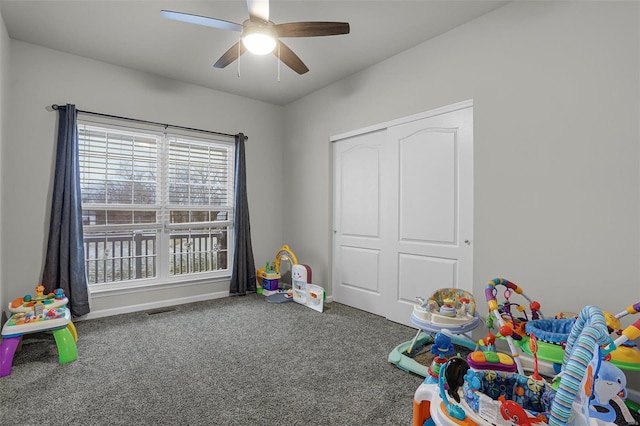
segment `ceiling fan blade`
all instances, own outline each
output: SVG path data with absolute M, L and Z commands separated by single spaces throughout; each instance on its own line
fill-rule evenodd
M 202 16 L 179 12 L 165 10 L 161 10 L 160 15 L 166 18 L 184 22 L 216 28 L 226 30 L 230 30 L 240 32 L 243 30 L 243 25 L 219 19 Z
M 280 41 L 278 41 L 278 46 L 273 50 L 274 55 L 278 56 L 283 63 L 296 72 L 301 75 L 309 71 L 308 67 L 304 64 L 300 58 L 288 47 Z
M 215 68 L 223 68 L 235 61 L 240 56 L 245 53 L 246 49 L 243 44 L 243 43 L 239 41 L 226 51 L 214 65 Z
M 295 22 L 291 23 L 278 24 L 274 26 L 279 37 L 307 37 L 324 36 L 349 34 L 350 30 L 350 26 L 349 23 L 341 22 Z
M 247 6 L 249 13 L 251 21 L 258 21 L 269 22 L 269 0 L 247 0 Z

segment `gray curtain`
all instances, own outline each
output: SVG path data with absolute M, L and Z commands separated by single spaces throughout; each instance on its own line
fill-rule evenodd
M 245 151 L 245 135 L 241 133 L 235 136 L 236 151 L 235 156 L 235 199 L 234 218 L 235 222 L 234 243 L 234 250 L 233 265 L 230 286 L 230 295 L 245 295 L 249 292 L 256 292 L 256 272 L 252 248 L 250 227 L 249 210 L 247 197 Z
M 82 219 L 78 149 L 78 137 L 75 105 L 58 106 L 58 127 L 57 150 L 48 244 L 42 281 L 47 293 L 61 287 L 69 300 L 69 307 L 73 316 L 77 317 L 89 313 L 88 287 L 85 270 Z

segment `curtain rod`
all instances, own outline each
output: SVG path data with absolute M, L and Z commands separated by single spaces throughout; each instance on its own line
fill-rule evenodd
M 103 117 L 123 120 L 146 124 L 162 126 L 166 128 L 170 128 L 198 132 L 230 137 L 235 138 L 236 135 L 225 133 L 192 128 L 168 124 L 133 118 L 126 117 L 107 114 L 88 111 L 76 109 L 77 112 L 86 114 L 91 115 Z M 58 110 L 60 105 L 54 104 L 50 106 L 54 110 Z M 243 139 L 248 140 L 248 136 L 245 135 Z

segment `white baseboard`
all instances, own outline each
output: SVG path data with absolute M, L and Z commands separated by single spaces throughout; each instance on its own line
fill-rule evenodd
M 640 392 L 636 390 L 627 388 L 627 398 L 632 401 L 637 403 L 640 402 Z
M 181 298 L 177 298 L 141 304 L 118 307 L 116 308 L 93 311 L 86 315 L 78 318 L 75 318 L 74 321 L 78 321 L 101 318 L 110 316 L 123 314 L 167 307 L 221 298 L 228 297 L 230 293 L 227 291 L 219 292 Z
M 160 301 L 147 303 L 93 311 L 86 315 L 79 318 L 75 318 L 74 321 L 80 321 L 101 318 L 110 316 L 142 311 L 162 308 L 206 300 L 211 300 L 230 296 L 228 291 L 225 291 L 208 294 Z M 329 303 L 333 301 L 333 296 L 327 296 L 325 303 Z

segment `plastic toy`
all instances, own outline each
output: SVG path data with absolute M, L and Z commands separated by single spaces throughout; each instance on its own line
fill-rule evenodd
M 444 288 L 436 291 L 428 298 L 417 298 L 418 303 L 414 307 L 409 321 L 419 329 L 412 341 L 398 345 L 389 355 L 388 360 L 403 370 L 418 374 L 430 380 L 437 380 L 440 367 L 451 353 L 446 353 L 437 349 L 440 353 L 436 355 L 429 368 L 415 361 L 411 356 L 413 348 L 428 345 L 445 347 L 441 342 L 448 341 L 452 344 L 458 345 L 473 351 L 477 344 L 466 334 L 476 328 L 481 322 L 476 309 L 475 300 L 471 293 L 461 289 L 451 288 Z
M 516 284 L 501 278 L 490 280 L 485 289 L 485 295 L 489 306 L 490 314 L 487 318 L 487 327 L 491 327 L 492 320 L 499 322 L 499 336 L 506 339 L 517 363 L 520 364 L 517 348 L 528 355 L 533 355 L 530 343 L 530 335 L 534 335 L 537 339 L 536 346 L 536 357 L 542 360 L 552 362 L 558 373 L 565 351 L 563 346 L 578 315 L 564 312 L 557 314 L 555 318 L 545 319 L 540 310 L 540 304 L 536 301 L 531 300 Z M 624 370 L 640 371 L 640 351 L 632 341 L 640 337 L 640 320 L 621 330 L 619 319 L 629 314 L 634 314 L 640 312 L 640 301 L 614 316 L 604 311 L 606 322 L 610 332 L 616 332 L 615 349 L 611 354 L 611 362 Z M 527 315 L 525 306 L 510 301 L 512 293 L 519 294 L 528 301 L 531 315 Z M 505 286 L 504 294 L 505 302 L 499 304 L 496 297 L 499 285 Z M 517 370 L 522 374 L 521 367 Z
M 18 298 L 9 303 L 9 310 L 12 314 L 2 328 L 3 341 L 0 347 L 0 377 L 8 376 L 11 372 L 14 355 L 23 335 L 36 332 L 52 330 L 58 350 L 60 364 L 68 363 L 77 359 L 77 351 L 76 342 L 78 337 L 75 327 L 71 321 L 70 311 L 67 307 L 68 300 L 61 289 L 57 289 L 55 293 L 44 295 L 44 287 L 40 285 L 36 287 L 36 296 L 27 295 L 22 298 Z
M 430 371 L 434 372 L 440 369 L 432 363 L 430 365 L 425 365 L 415 360 L 411 355 L 414 355 L 416 348 L 429 348 L 433 345 L 435 338 L 435 334 L 419 332 L 413 340 L 411 340 L 400 344 L 393 349 L 388 356 L 388 361 L 404 371 L 416 374 L 425 378 L 432 377 Z M 469 340 L 465 336 L 455 335 L 450 335 L 451 343 L 471 351 L 473 348 Z
M 489 370 L 474 370 L 461 358 L 452 358 L 441 368 L 441 378 L 437 384 L 425 382 L 415 391 L 413 426 L 432 425 L 560 425 L 583 426 L 592 424 L 594 408 L 591 401 L 599 401 L 610 396 L 617 388 L 595 379 L 601 374 L 608 375 L 607 367 L 603 367 L 602 357 L 611 342 L 603 312 L 597 307 L 587 306 L 581 312 L 570 331 L 557 389 L 552 388 L 546 381 L 520 374 Z M 463 384 L 459 385 L 459 379 L 462 374 Z M 449 367 L 455 363 L 455 367 L 452 372 Z
M 489 330 L 486 337 L 479 340 L 478 341 L 476 346 L 476 350 L 478 350 L 482 348 L 486 348 L 488 350 L 495 351 L 495 342 L 496 336 L 490 331 Z
M 626 383 L 626 377 L 622 371 L 610 362 L 601 362 L 597 377 L 594 383 L 593 397 L 590 401 L 590 417 L 599 419 L 608 422 L 614 422 L 617 416 L 616 410 L 611 403 L 612 401 L 630 424 L 634 424 L 635 420 L 631 415 L 624 402 L 627 396 Z
M 618 348 L 611 353 L 612 357 L 612 363 L 623 369 L 636 371 L 640 371 L 640 352 L 633 341 L 640 336 L 640 319 L 631 324 L 622 331 L 619 319 L 629 314 L 635 314 L 640 312 L 640 302 L 629 306 L 623 311 L 615 315 L 611 322 L 607 321 L 607 325 L 619 336 L 615 341 Z
M 438 379 L 440 395 L 445 405 L 447 411 L 450 416 L 458 420 L 464 420 L 466 415 L 462 409 L 457 405 L 450 403 L 447 397 L 447 395 L 451 396 L 456 402 L 460 403 L 460 397 L 458 391 L 464 383 L 465 375 L 468 370 L 468 366 L 465 361 L 461 358 L 456 357 L 449 360 L 442 369 L 442 374 L 439 375 L 439 381 Z
M 640 351 L 632 341 L 640 337 L 640 319 L 622 330 L 619 319 L 630 313 L 638 313 L 640 302 L 630 306 L 625 310 L 614 316 L 604 311 L 605 320 L 609 330 L 615 337 L 615 350 L 611 352 L 611 362 L 621 369 L 633 371 L 640 371 Z M 526 326 L 527 332 L 536 336 L 539 340 L 538 358 L 557 364 L 561 362 L 564 352 L 563 345 L 576 318 L 562 316 L 558 318 L 543 320 L 532 320 Z M 530 354 L 528 347 L 524 344 L 520 346 L 525 353 Z
M 304 304 L 306 302 L 307 290 L 307 284 L 310 284 L 312 281 L 312 269 L 307 265 L 303 265 L 299 264 L 292 267 L 292 282 L 294 293 L 294 300 Z
M 438 332 L 435 336 L 429 351 L 434 355 L 434 359 L 428 369 L 429 376 L 436 380 L 439 378 L 441 366 L 448 361 L 448 357 L 454 353 L 454 346 L 450 337 L 444 332 Z
M 311 268 L 307 265 L 299 264 L 292 267 L 293 300 L 296 302 L 311 308 L 319 312 L 323 312 L 323 307 L 325 294 L 324 289 L 320 286 L 312 284 L 312 273 Z
M 529 346 L 533 355 L 534 365 L 534 371 L 531 377 L 535 380 L 543 380 L 539 373 L 537 353 L 538 349 L 537 339 L 534 334 L 530 335 Z
M 485 290 L 485 297 L 487 301 L 490 315 L 499 323 L 499 332 L 500 336 L 506 339 L 516 364 L 518 373 L 524 376 L 524 371 L 521 364 L 514 340 L 522 341 L 527 336 L 525 326 L 530 319 L 527 315 L 525 306 L 511 301 L 512 294 L 515 293 L 521 296 L 528 301 L 531 314 L 531 318 L 544 318 L 540 309 L 540 303 L 529 298 L 520 287 L 510 281 L 500 278 L 495 278 L 487 283 Z M 505 301 L 501 303 L 498 302 L 496 297 L 498 292 L 497 286 L 505 286 L 503 294 Z M 492 327 L 491 321 L 487 319 L 487 327 Z M 514 317 L 514 308 L 516 312 Z
M 513 358 L 506 354 L 489 350 L 479 351 L 481 350 L 476 350 L 468 355 L 467 360 L 471 368 L 481 370 L 485 370 L 485 369 L 497 371 L 515 372 L 517 368 Z
M 506 400 L 505 395 L 500 395 L 498 399 L 501 402 L 500 407 L 500 413 L 503 419 L 519 425 L 531 425 L 535 423 L 544 423 L 547 419 L 544 414 L 538 414 L 534 417 L 529 416 L 523 407 L 511 400 Z
M 266 290 L 273 291 L 278 290 L 278 281 L 281 277 L 280 272 L 280 266 L 283 259 L 286 259 L 292 267 L 298 264 L 298 260 L 295 254 L 287 245 L 283 245 L 276 254 L 274 258 L 274 262 L 267 262 L 265 268 L 261 268 L 257 270 L 257 275 L 258 283 L 261 288 L 265 289 L 265 286 L 270 287 Z
M 518 369 L 513 357 L 496 351 L 495 341 L 496 337 L 490 330 L 486 337 L 478 340 L 475 351 L 468 355 L 467 361 L 472 369 L 489 369 L 499 371 L 515 372 Z
M 471 294 L 464 290 L 452 288 L 446 288 L 435 291 L 427 300 L 417 298 L 419 303 L 415 305 L 410 319 L 413 324 L 422 330 L 436 333 L 444 329 L 448 330 L 454 334 L 460 334 L 468 332 L 476 328 L 480 322 L 476 309 L 475 300 Z
M 552 362 L 556 373 L 561 372 L 561 364 L 565 356 L 565 346 L 572 328 L 580 316 L 569 313 L 561 313 L 552 319 L 545 319 L 540 310 L 540 304 L 532 300 L 515 284 L 507 280 L 499 278 L 490 281 L 485 289 L 485 294 L 490 310 L 495 318 L 500 322 L 500 336 L 506 339 L 518 365 L 520 365 L 517 348 L 528 355 L 534 356 L 534 375 L 537 374 L 538 359 Z M 640 336 L 640 320 L 623 330 L 618 330 L 619 338 L 612 342 L 607 351 L 612 351 L 608 357 L 612 364 L 618 367 L 631 370 L 640 370 L 640 354 L 634 343 L 626 343 L 630 339 L 634 339 Z M 640 303 L 630 306 L 624 311 L 614 316 L 604 311 L 605 323 L 609 332 L 619 329 L 620 325 L 618 319 L 628 314 L 637 313 L 640 307 Z M 528 317 L 523 306 L 510 300 L 511 292 L 521 295 L 528 301 L 532 316 Z M 500 304 L 496 301 L 497 288 L 500 284 L 507 288 L 504 292 L 505 302 Z M 620 398 L 617 404 L 622 415 L 630 417 L 629 411 Z M 610 371 L 617 368 L 603 362 L 604 369 Z M 600 407 L 603 412 L 608 411 L 608 402 Z M 595 414 L 591 417 L 602 418 L 606 416 Z M 600 378 L 599 385 L 605 382 Z M 519 369 L 519 374 L 525 374 Z M 514 316 L 513 311 L 518 312 Z M 625 376 L 620 372 L 619 376 Z
M 275 270 L 275 263 L 270 262 L 266 262 L 265 268 L 262 268 L 257 271 L 257 276 L 259 293 L 263 293 L 265 291 L 277 291 L 279 286 L 279 280 L 281 277 L 279 272 Z
M 323 311 L 325 292 L 323 287 L 313 284 L 311 280 L 312 276 L 311 268 L 307 265 L 298 263 L 298 259 L 294 252 L 287 245 L 283 245 L 277 252 L 273 262 L 266 262 L 265 268 L 257 269 L 257 276 L 260 292 L 266 296 L 266 301 L 276 303 L 288 302 L 292 300 L 311 308 L 319 312 Z M 291 272 L 292 286 L 291 291 L 287 291 L 286 297 L 279 289 L 284 286 L 279 285 L 279 279 L 281 278 L 280 267 L 282 260 L 288 261 L 291 266 Z M 290 290 L 285 286 L 284 290 Z

